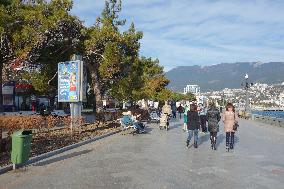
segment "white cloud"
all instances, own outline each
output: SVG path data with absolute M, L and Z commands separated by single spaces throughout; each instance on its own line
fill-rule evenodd
M 128 22 L 133 21 L 138 29 L 144 31 L 144 37 L 142 41 L 142 55 L 150 56 L 159 58 L 161 63 L 167 69 L 177 66 L 197 64 L 203 65 L 214 64 L 222 62 L 249 61 L 284 61 L 284 1 L 278 0 L 236 0 L 232 1 L 224 0 L 217 0 L 213 1 L 209 0 L 123 0 L 123 9 L 121 14 L 122 18 L 126 18 Z M 74 5 L 73 13 L 80 16 L 84 20 L 86 20 L 86 25 L 91 25 L 104 7 L 104 0 L 75 0 Z

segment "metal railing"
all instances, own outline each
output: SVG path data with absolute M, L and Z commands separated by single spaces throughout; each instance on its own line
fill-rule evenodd
M 284 129 L 284 119 L 280 118 L 272 117 L 268 116 L 264 116 L 255 114 L 252 115 L 252 120 L 263 123 L 276 126 L 283 127 Z

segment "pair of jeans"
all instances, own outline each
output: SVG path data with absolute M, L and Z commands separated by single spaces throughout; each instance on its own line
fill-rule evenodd
M 216 143 L 217 137 L 217 132 L 210 132 L 210 136 L 211 144 Z
M 200 119 L 202 132 L 207 132 L 207 130 L 206 123 L 207 119 L 206 115 L 200 115 Z
M 187 141 L 190 142 L 192 138 L 193 134 L 194 136 L 194 142 L 198 142 L 198 130 L 196 129 L 194 130 L 188 130 L 188 134 Z
M 174 118 L 176 118 L 176 111 L 172 111 L 173 117 Z
M 210 132 L 210 139 L 217 138 L 217 132 Z
M 229 147 L 233 147 L 234 143 L 234 132 L 226 132 L 226 146 Z
M 135 122 L 134 124 L 134 128 L 138 130 L 139 131 L 143 131 L 144 130 L 141 126 L 139 122 Z

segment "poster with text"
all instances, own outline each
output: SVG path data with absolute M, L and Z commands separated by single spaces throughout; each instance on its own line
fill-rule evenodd
M 63 62 L 58 64 L 58 102 L 77 102 L 79 101 L 80 89 L 81 76 L 80 72 L 81 70 L 80 61 L 69 61 L 67 62 Z

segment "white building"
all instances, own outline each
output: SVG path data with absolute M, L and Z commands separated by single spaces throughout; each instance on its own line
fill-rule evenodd
M 234 95 L 234 90 L 226 88 L 223 90 L 223 94 L 228 98 L 229 97 L 233 97 Z
M 281 93 L 279 97 L 280 105 L 280 106 L 284 107 L 284 93 Z
M 184 89 L 184 94 L 189 93 L 189 92 L 194 94 L 195 95 L 199 95 L 200 93 L 200 87 L 197 85 L 187 85 Z
M 263 92 L 269 87 L 268 84 L 255 83 L 251 88 L 253 90 L 255 90 Z

